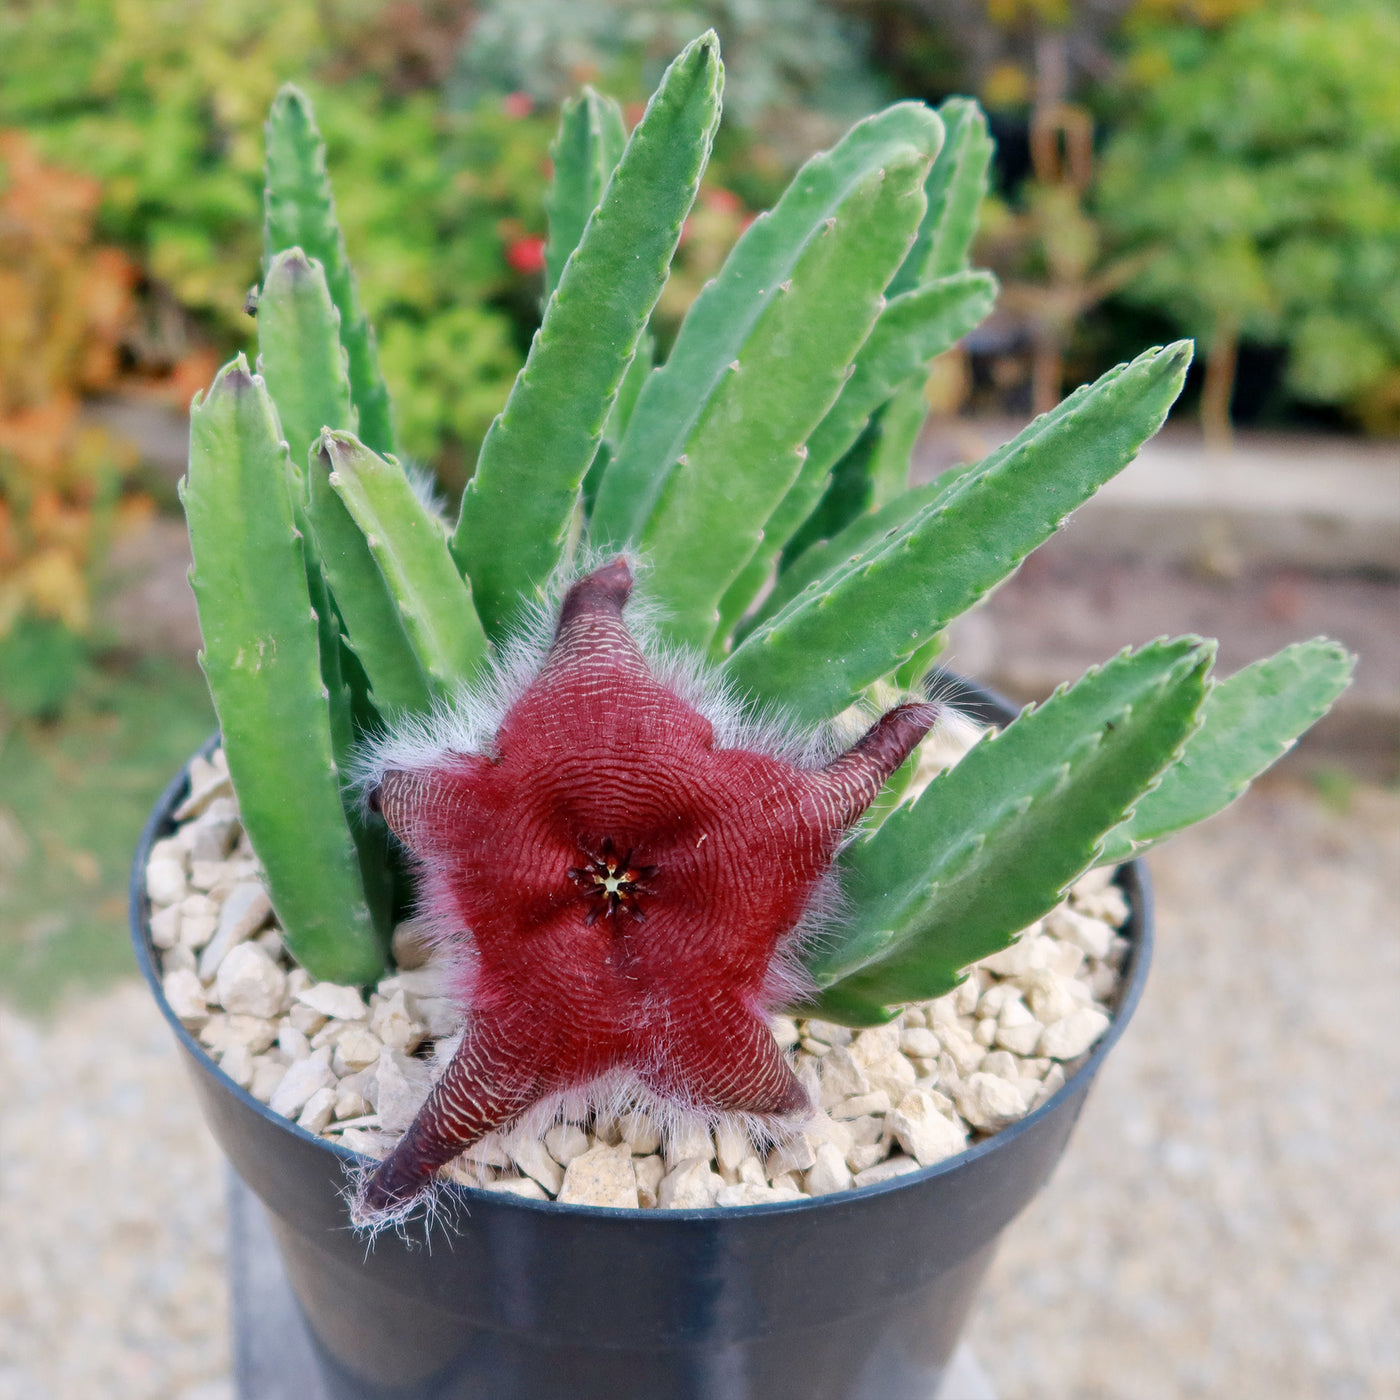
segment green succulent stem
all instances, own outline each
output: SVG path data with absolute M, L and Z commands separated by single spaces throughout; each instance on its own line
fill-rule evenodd
M 192 408 L 190 466 L 182 490 L 194 557 L 191 576 L 205 644 L 200 659 L 211 689 L 245 829 L 262 864 L 271 898 L 294 955 L 314 975 L 338 982 L 361 983 L 376 978 L 384 963 L 384 945 L 365 896 L 356 845 L 341 797 L 342 772 L 322 664 L 321 619 L 312 608 L 303 543 L 293 508 L 293 473 L 277 416 L 263 381 L 239 355 Z
M 763 541 L 763 524 L 802 470 L 806 441 L 840 394 L 850 364 L 884 307 L 883 289 L 906 252 L 923 211 L 922 182 L 928 159 L 912 148 L 862 180 L 809 244 L 789 277 L 766 308 L 693 429 L 639 543 L 654 565 L 649 587 L 666 612 L 666 631 L 673 640 L 704 648 L 716 632 L 721 598 Z
M 265 272 L 277 254 L 296 247 L 321 264 L 329 291 L 340 316 L 340 338 L 347 355 L 351 394 L 357 416 L 357 431 L 377 452 L 394 453 L 395 444 L 389 396 L 379 366 L 374 334 L 361 308 L 357 287 L 337 218 L 327 170 L 325 147 L 306 96 L 289 84 L 276 95 L 267 124 L 264 248 Z
M 239 355 L 192 408 L 186 505 L 207 674 L 242 815 L 293 955 L 317 978 L 364 984 L 380 974 L 402 875 L 382 822 L 351 803 L 343 778 L 367 732 L 453 702 L 580 551 L 628 548 L 642 556 L 659 632 L 691 654 L 708 653 L 739 700 L 810 729 L 919 685 L 958 616 L 1003 581 L 1157 431 L 1181 387 L 1192 348 L 1185 342 L 1148 352 L 1079 390 L 986 458 L 909 489 L 909 455 L 924 417 L 927 367 L 991 310 L 997 284 L 968 264 L 992 149 L 984 115 L 970 100 L 894 104 L 806 163 L 774 209 L 754 220 L 691 306 L 659 368 L 651 321 L 716 135 L 724 69 L 711 31 L 677 57 L 628 140 L 618 104 L 589 90 L 564 106 L 554 145 L 543 319 L 523 368 L 487 437 L 452 531 L 395 460 L 391 408 L 334 209 L 324 147 L 305 96 L 284 87 L 268 119 L 263 278 L 257 303 L 259 374 Z M 1296 644 L 1213 685 L 1213 644 L 1188 636 L 1123 652 L 1004 726 L 915 796 L 916 753 L 894 773 L 839 859 L 846 902 L 828 937 L 805 953 L 813 996 L 798 1010 L 855 1025 L 880 1024 L 906 1003 L 946 993 L 968 965 L 1006 945 L 1089 867 L 1126 860 L 1228 804 L 1330 706 L 1349 681 L 1354 658 L 1324 639 Z
M 1115 865 L 1141 854 L 1179 830 L 1214 815 L 1242 795 L 1254 779 L 1284 755 L 1303 733 L 1324 716 L 1350 683 L 1356 658 L 1335 642 L 1319 638 L 1289 646 L 1271 658 L 1260 660 L 1213 686 L 1203 707 L 1201 726 L 1187 744 L 1181 758 L 1164 776 L 1162 782 L 1138 804 L 1131 816 L 1107 834 L 1098 863 Z
M 737 242 L 717 276 L 700 293 L 688 311 L 666 362 L 644 385 L 621 445 L 601 484 L 592 523 L 595 542 L 620 546 L 638 540 L 694 427 L 741 353 L 751 331 L 789 278 L 807 246 L 861 181 L 913 148 L 931 161 L 942 144 L 943 128 L 936 115 L 920 103 L 901 103 L 860 122 L 830 151 L 817 154 L 805 164 L 773 209 L 755 219 Z
M 326 430 L 315 449 L 318 462 L 327 470 L 326 481 L 359 529 L 395 606 L 412 652 L 433 693 L 446 697 L 475 677 L 488 655 L 488 642 L 473 603 L 471 587 L 456 570 L 441 523 L 420 501 L 398 464 L 379 457 L 349 433 Z
M 559 563 L 586 472 L 593 461 L 614 401 L 660 292 L 708 157 L 719 117 L 722 69 L 713 32 L 690 44 L 672 64 L 632 136 L 551 297 L 527 359 L 503 410 L 486 435 L 475 474 L 464 496 L 451 551 L 471 581 L 487 634 L 497 637 L 518 617 L 523 601 L 538 598 Z
M 871 683 L 890 672 L 1016 568 L 1026 555 L 1054 532 L 1071 511 L 1132 460 L 1144 441 L 1156 431 L 1180 390 L 1191 353 L 1189 342 L 1180 342 L 1119 367 L 1077 392 L 979 465 L 960 474 L 919 513 L 855 558 L 842 561 L 751 632 L 723 667 L 734 685 L 764 703 L 782 704 L 799 721 L 819 722 L 838 714 Z M 822 667 L 811 666 L 813 656 L 824 658 Z
M 568 259 L 579 243 L 589 218 L 601 202 L 603 193 L 626 145 L 626 132 L 621 109 L 617 103 L 587 87 L 579 97 L 563 103 L 559 129 L 550 151 L 555 174 L 546 200 L 548 235 L 545 251 L 544 303 L 547 307 Z
M 1198 722 L 1215 645 L 1188 637 L 1123 653 L 988 738 L 930 784 L 915 803 L 892 812 L 873 836 L 850 847 L 845 861 L 847 914 L 839 931 L 807 963 L 820 992 L 812 1012 L 864 1025 L 889 1019 L 902 1003 L 936 997 L 953 988 L 967 965 L 994 952 L 1059 901 L 1068 885 L 1095 862 L 1105 836 L 1169 769 Z

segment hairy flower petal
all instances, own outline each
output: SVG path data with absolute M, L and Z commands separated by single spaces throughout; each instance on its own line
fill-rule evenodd
M 507 711 L 488 754 L 445 753 L 384 773 L 371 799 L 417 862 L 438 919 L 455 929 L 472 954 L 467 1031 L 419 1116 L 365 1188 L 360 1207 L 370 1214 L 413 1196 L 445 1160 L 544 1099 L 625 1069 L 653 1092 L 685 1108 L 776 1116 L 801 1111 L 808 1101 L 764 1021 L 775 956 L 803 915 L 846 833 L 936 719 L 935 705 L 903 705 L 889 712 L 851 749 L 818 770 L 745 748 L 717 748 L 710 720 L 656 677 L 622 616 L 633 586 L 630 567 L 620 557 L 578 581 L 564 599 L 552 644 L 536 677 Z

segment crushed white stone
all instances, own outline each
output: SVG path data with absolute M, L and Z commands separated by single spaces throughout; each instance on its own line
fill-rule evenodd
M 551 1156 L 544 1142 L 537 1138 L 523 1138 L 514 1134 L 506 1146 L 506 1153 L 524 1175 L 534 1180 L 551 1196 L 559 1195 L 565 1179 L 565 1169 Z
M 718 1193 L 725 1183 L 722 1177 L 713 1170 L 709 1162 L 698 1155 L 683 1160 L 660 1180 L 658 1191 L 658 1203 L 661 1209 L 684 1209 L 708 1207 L 714 1204 Z
M 1109 1027 L 1110 1019 L 1106 1013 L 1093 1006 L 1086 1006 L 1074 1011 L 1068 1016 L 1045 1027 L 1040 1037 L 1039 1053 L 1054 1060 L 1073 1059 L 1087 1051 Z
M 358 989 L 327 982 L 311 983 L 295 993 L 296 1000 L 331 1020 L 348 1021 L 358 1021 L 367 1018 L 368 1009 Z
M 648 1156 L 659 1150 L 662 1137 L 660 1128 L 649 1115 L 639 1109 L 624 1115 L 619 1121 L 620 1136 L 635 1156 Z
M 792 1186 L 773 1186 L 750 1183 L 722 1186 L 716 1194 L 714 1204 L 721 1206 L 746 1206 L 797 1201 L 803 1199 L 804 1193 Z
M 1024 1116 L 1029 1105 L 1018 1083 L 1006 1080 L 992 1074 L 978 1071 L 972 1074 L 957 1090 L 954 1096 L 959 1114 L 974 1128 L 989 1131 L 1000 1129 Z
M 919 1164 L 915 1159 L 899 1154 L 894 1154 L 855 1175 L 854 1181 L 855 1187 L 863 1187 L 877 1184 L 919 1169 Z
M 659 1188 L 666 1171 L 664 1159 L 657 1154 L 634 1159 L 633 1163 L 638 1189 L 638 1203 L 641 1208 L 652 1209 L 659 1206 Z
M 516 1195 L 527 1199 L 540 1200 L 550 1200 L 549 1194 L 535 1181 L 526 1177 L 508 1176 L 484 1183 L 484 1189 L 499 1193 Z
M 215 980 L 215 992 L 218 1001 L 227 1012 L 272 1019 L 281 1011 L 287 983 L 286 974 L 258 944 L 243 943 L 232 948 L 219 964 Z
M 841 1149 L 833 1143 L 825 1142 L 816 1147 L 814 1164 L 805 1175 L 804 1183 L 807 1193 L 812 1196 L 820 1196 L 850 1189 L 853 1183 L 853 1177 Z
M 637 1207 L 639 1203 L 637 1181 L 630 1148 L 624 1143 L 616 1146 L 600 1145 L 572 1160 L 563 1173 L 562 1184 L 556 1197 L 561 1202 L 613 1207 Z
M 221 963 L 231 948 L 251 936 L 272 914 L 270 898 L 264 886 L 259 881 L 251 880 L 234 884 L 221 902 L 217 926 L 213 935 L 201 953 L 198 970 L 201 978 L 206 981 L 215 976 Z M 215 880 L 210 887 L 210 900 L 214 901 Z
M 411 1016 L 407 1004 L 407 993 L 401 988 L 386 999 L 379 996 L 370 1014 L 370 1029 L 380 1042 L 406 1054 L 412 1054 L 425 1039 L 425 1027 Z
M 166 998 L 175 1014 L 187 1028 L 196 1029 L 205 1024 L 209 1017 L 207 1001 L 204 987 L 194 970 L 178 969 L 167 973 L 163 979 L 163 990 Z
M 664 1147 L 663 1156 L 669 1168 L 689 1157 L 698 1156 L 705 1160 L 711 1160 L 714 1151 L 713 1140 L 710 1133 L 703 1124 L 691 1121 L 683 1123 L 669 1135 Z
M 916 1089 L 910 1093 L 886 1117 L 886 1130 L 899 1145 L 922 1166 L 929 1166 L 963 1150 L 967 1142 L 967 1128 L 958 1120 L 940 1111 L 933 1098 L 927 1092 Z
M 588 1134 L 578 1125 L 571 1123 L 560 1123 L 553 1126 L 546 1131 L 544 1142 L 549 1153 L 561 1167 L 567 1167 L 573 1160 L 589 1150 L 590 1144 Z
M 776 1141 L 755 1142 L 737 1121 L 684 1121 L 667 1132 L 641 1108 L 596 1121 L 554 1123 L 539 1140 L 493 1132 L 442 1169 L 444 1178 L 532 1199 L 651 1209 L 681 1209 L 767 1204 L 860 1189 L 953 1157 L 970 1143 L 1010 1125 L 1051 1099 L 1108 1027 L 1128 944 L 1118 933 L 1130 912 L 1111 870 L 1093 870 L 1076 882 L 1065 901 L 1000 952 L 974 965 L 953 992 L 910 1007 L 888 1025 L 856 1031 L 830 1022 L 773 1016 L 772 1032 L 816 1106 L 812 1118 Z M 412 919 L 397 925 L 392 943 L 399 970 L 369 990 L 316 981 L 288 958 L 255 860 L 240 827 L 222 755 L 192 765 L 192 795 L 177 809 L 183 825 L 152 848 L 145 879 L 166 1000 L 232 1080 L 300 1127 L 378 1159 L 412 1120 L 457 1043 L 464 1015 L 452 995 L 453 973 Z
M 373 1083 L 373 1102 L 385 1130 L 399 1134 L 408 1127 L 426 1098 L 430 1081 L 429 1065 L 420 1060 L 414 1060 L 388 1047 L 382 1047 Z
M 314 1091 L 303 1108 L 297 1120 L 299 1126 L 312 1133 L 319 1134 L 325 1130 L 333 1119 L 337 1094 L 336 1089 L 328 1085 Z
M 272 1111 L 293 1119 L 297 1118 L 316 1092 L 321 1089 L 334 1089 L 337 1082 L 329 1064 L 329 1057 L 321 1050 L 306 1059 L 289 1066 L 268 1102 Z

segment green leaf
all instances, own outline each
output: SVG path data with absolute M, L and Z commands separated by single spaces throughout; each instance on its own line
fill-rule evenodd
M 314 976 L 361 985 L 377 976 L 385 960 L 360 877 L 356 847 L 343 809 L 329 702 L 323 684 L 318 618 L 311 607 L 301 535 L 295 525 L 288 454 L 266 385 L 241 356 L 221 371 L 206 397 L 192 407 L 190 466 L 182 491 L 195 561 L 191 574 L 205 646 L 200 658 L 213 696 L 244 825 L 265 871 L 269 892 L 293 954 Z
M 1213 815 L 1241 796 L 1256 777 L 1285 754 L 1306 730 L 1323 717 L 1350 682 L 1356 658 L 1335 642 L 1320 638 L 1290 646 L 1277 654 L 1250 665 L 1212 688 L 1203 707 L 1201 728 L 1191 737 L 1182 756 L 1129 818 L 1108 834 L 1099 864 L 1117 864 L 1139 855 L 1177 831 Z
M 807 443 L 807 454 L 796 479 L 766 522 L 760 546 L 721 604 L 720 637 L 726 638 L 768 581 L 781 553 L 785 561 L 796 557 L 806 546 L 840 528 L 851 515 L 871 503 L 882 504 L 894 493 L 885 479 L 875 492 L 869 473 L 872 467 L 904 485 L 908 466 L 907 451 L 901 464 L 899 441 L 909 436 L 911 409 L 919 415 L 911 430 L 916 435 L 923 417 L 922 390 L 928 361 L 952 345 L 985 317 L 995 299 L 996 283 L 989 273 L 961 273 L 892 299 L 886 306 L 857 355 L 850 379 Z M 834 467 L 849 455 L 860 452 L 855 508 L 833 514 L 806 530 L 829 485 Z M 904 397 L 888 436 L 881 432 L 881 450 L 866 455 L 857 445 L 872 417 L 898 393 Z M 806 537 L 800 548 L 792 543 L 800 529 Z
M 357 288 L 337 219 L 326 164 L 325 149 L 308 100 L 295 86 L 285 85 L 274 100 L 267 125 L 264 249 L 264 268 L 269 271 L 276 253 L 298 247 L 322 265 L 330 294 L 340 314 L 340 338 L 348 356 L 348 374 L 361 438 L 377 452 L 392 453 L 395 449 L 389 396 L 379 367 L 374 335 L 360 306 Z
M 906 489 L 912 451 L 927 414 L 922 375 L 907 382 L 871 416 L 863 433 L 831 471 L 825 493 L 815 509 L 784 548 L 784 558 L 796 558 L 818 541 L 831 538 L 863 514 L 896 498 Z
M 948 134 L 926 181 L 927 211 L 911 252 L 891 285 L 891 294 L 902 293 L 932 279 L 944 277 L 967 268 L 981 204 L 986 193 L 994 143 L 988 132 L 985 116 L 975 101 L 955 97 L 947 100 L 937 109 Z
M 581 95 L 562 104 L 559 130 L 550 148 L 554 176 L 546 200 L 548 239 L 545 250 L 545 305 L 557 286 L 566 261 L 579 242 L 588 219 L 601 202 L 602 195 L 626 144 L 626 131 L 618 102 L 585 86 Z
M 308 594 L 318 622 L 322 679 L 326 689 L 334 757 L 343 771 L 349 761 L 357 734 L 356 709 L 365 710 L 367 697 L 355 691 L 361 681 L 345 646 L 355 647 L 363 670 L 373 670 L 382 684 L 372 686 L 374 702 L 388 710 L 411 700 L 421 708 L 428 694 L 407 641 L 386 660 L 373 646 L 384 623 L 398 625 L 383 582 L 358 530 L 322 478 L 303 479 L 300 467 L 324 427 L 354 429 L 358 416 L 352 404 L 346 353 L 339 338 L 340 315 L 331 298 L 321 264 L 294 247 L 272 255 L 258 302 L 259 366 L 291 453 L 293 519 L 303 538 Z M 388 939 L 393 888 L 385 860 L 385 836 L 380 821 L 364 821 L 352 806 L 347 813 L 366 896 L 381 937 Z M 360 723 L 377 721 L 380 711 L 359 715 Z M 343 636 L 353 621 L 358 643 Z
M 595 457 L 583 482 L 582 494 L 585 519 L 591 517 L 600 485 L 607 468 L 615 456 L 642 387 L 654 366 L 655 338 L 648 332 L 639 343 L 637 352 L 628 368 L 611 411 Z
M 323 670 L 328 662 L 336 674 L 326 676 L 338 732 L 348 748 L 351 724 L 339 698 L 340 623 L 366 674 L 378 710 L 422 710 L 430 704 L 430 692 L 383 578 L 362 533 L 327 482 L 327 469 L 316 470 L 314 465 L 293 503 L 298 525 L 309 537 L 308 566 L 313 605 L 322 619 Z M 320 264 L 296 248 L 273 255 L 259 302 L 258 327 L 261 369 L 295 464 L 306 463 L 324 428 L 353 431 L 357 417 L 352 403 L 345 353 L 339 339 L 339 315 L 332 301 Z
M 354 431 L 356 424 L 345 352 L 339 340 L 340 316 L 333 304 L 320 263 L 308 258 L 301 248 L 292 248 L 272 255 L 258 302 L 259 369 L 273 399 L 294 466 L 299 470 L 323 427 Z
M 331 466 L 328 458 L 318 451 L 309 462 L 307 517 L 332 595 L 344 624 L 346 642 L 357 657 L 377 711 L 386 716 L 394 712 L 421 713 L 432 705 L 432 690 L 405 628 L 403 617 L 363 533 L 329 481 Z
M 893 673 L 892 681 L 897 690 L 903 692 L 923 689 L 924 683 L 935 663 L 948 646 L 949 637 L 947 632 L 937 632 Z
M 915 803 L 892 813 L 872 838 L 853 844 L 846 853 L 844 891 L 849 914 L 838 933 L 809 958 L 809 970 L 822 993 L 814 1003 L 820 1014 L 884 1018 L 893 1004 L 936 997 L 953 988 L 967 965 L 996 951 L 1058 902 L 1069 884 L 1095 862 L 1103 839 L 1171 764 L 1198 721 L 1215 644 L 1188 637 L 1121 654 L 976 746 L 960 763 L 936 777 Z
M 694 199 L 718 122 L 722 68 L 713 31 L 688 46 L 668 69 L 566 267 L 504 409 L 487 434 L 472 481 L 468 484 L 452 549 L 471 581 L 488 634 L 499 636 L 527 598 L 538 597 L 559 562 L 585 474 L 593 460 L 615 398 L 661 290 L 686 215 Z
M 768 304 L 691 433 L 639 543 L 653 565 L 648 590 L 664 611 L 664 629 L 673 640 L 704 647 L 715 633 L 720 599 L 759 546 L 764 523 L 802 469 L 803 444 L 840 394 L 851 361 L 884 306 L 883 289 L 902 258 L 922 213 L 925 157 L 912 148 L 860 182 L 805 250 L 779 295 Z
M 881 410 L 878 439 L 867 463 L 867 475 L 869 483 L 869 507 L 878 509 L 907 491 L 912 453 L 928 413 L 924 376 L 920 375 L 903 385 Z
M 960 272 L 891 298 L 856 359 L 851 378 L 809 442 L 809 462 L 822 479 L 855 442 L 873 413 L 913 380 L 922 387 L 930 360 L 947 350 L 982 321 L 992 309 L 998 289 L 996 280 L 989 272 Z
M 402 627 L 432 691 L 446 696 L 474 677 L 487 655 L 487 641 L 473 603 L 471 588 L 455 568 L 441 524 L 420 501 L 399 465 L 381 458 L 348 433 L 326 431 L 320 438 L 316 455 L 328 483 L 362 533 L 401 619 Z
M 704 287 L 688 311 L 665 364 L 645 384 L 623 442 L 600 487 L 593 523 L 594 540 L 622 546 L 640 535 L 689 436 L 758 321 L 792 273 L 809 242 L 861 182 L 912 147 L 932 159 L 942 142 L 942 126 L 935 114 L 921 103 L 900 103 L 857 124 L 831 151 L 817 154 L 804 165 L 773 210 L 756 218 L 734 246 L 716 278 Z
M 755 625 L 780 612 L 811 584 L 838 569 L 843 562 L 855 561 L 867 555 L 880 542 L 890 538 L 942 493 L 942 483 L 934 482 L 911 488 L 879 510 L 858 516 L 831 538 L 815 544 L 798 556 L 779 576 L 757 615 Z
M 1133 459 L 1143 442 L 1158 428 L 1181 387 L 1191 352 L 1188 341 L 1150 352 L 1073 394 L 976 467 L 961 473 L 914 518 L 855 560 L 842 561 L 748 635 L 724 665 L 729 681 L 761 703 L 780 703 L 800 723 L 820 722 L 840 712 L 870 683 L 885 675 L 1004 578 L 1080 504 Z

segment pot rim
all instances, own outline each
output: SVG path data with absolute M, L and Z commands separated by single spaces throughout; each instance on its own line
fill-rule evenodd
M 562 1211 L 599 1219 L 625 1220 L 646 1229 L 644 1221 L 707 1221 L 809 1211 L 832 1206 L 852 1206 L 968 1167 L 1031 1129 L 1071 1097 L 1086 1090 L 1105 1057 L 1125 1029 L 1143 994 L 1153 949 L 1154 926 L 1152 892 L 1140 857 L 1119 866 L 1121 881 L 1129 886 L 1132 942 L 1110 1027 L 1053 1096 L 1017 1121 L 947 1159 L 879 1183 L 799 1200 L 740 1206 L 710 1206 L 665 1211 L 541 1201 L 440 1180 L 439 1188 L 457 1194 L 465 1207 L 488 1200 L 511 1208 L 552 1213 Z M 145 870 L 151 847 L 172 823 L 172 814 L 188 787 L 189 760 L 167 786 L 146 821 L 137 846 L 129 884 L 128 910 L 131 935 L 138 965 L 162 1013 L 185 1049 L 199 1058 L 221 1080 L 225 1090 L 272 1125 L 324 1150 L 344 1167 L 374 1160 L 310 1132 L 277 1113 L 231 1080 L 174 1013 L 165 996 L 149 933 L 149 904 L 145 888 Z M 993 723 L 1006 723 L 1005 715 L 1019 709 L 996 693 L 946 672 L 936 672 L 939 697 L 955 700 L 960 709 Z M 217 729 L 196 752 L 207 759 L 221 740 Z

